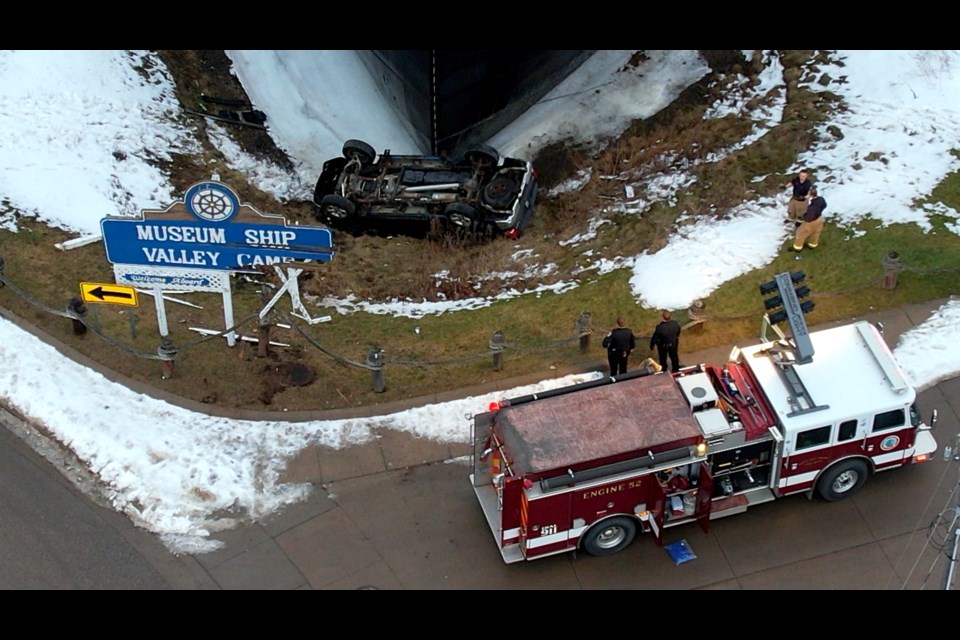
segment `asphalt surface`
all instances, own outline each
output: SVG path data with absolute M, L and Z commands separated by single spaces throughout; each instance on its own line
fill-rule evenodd
M 685 539 L 697 558 L 679 565 L 648 536 L 640 536 L 627 550 L 606 559 L 571 553 L 513 565 L 504 565 L 469 483 L 468 446 L 439 443 L 384 429 L 371 444 L 338 450 L 312 446 L 290 461 L 285 481 L 313 483 L 313 497 L 255 524 L 217 533 L 223 549 L 194 556 L 169 554 L 156 538 L 80 489 L 88 482 L 82 468 L 12 415 L 0 415 L 0 516 L 0 589 L 461 589 L 697 589 L 944 590 L 950 550 L 943 547 L 949 529 L 937 524 L 940 513 L 951 517 L 956 507 L 960 463 L 937 454 L 933 461 L 873 476 L 855 497 L 836 503 L 796 496 L 757 506 L 745 513 L 711 522 L 708 534 L 694 524 L 666 529 L 664 543 Z M 934 432 L 941 450 L 960 434 L 960 378 L 953 378 L 919 394 L 924 419 L 936 408 L 940 417 Z M 946 301 L 937 300 L 862 317 L 883 324 L 888 345 L 895 346 L 900 334 L 923 322 Z M 685 364 L 725 361 L 729 346 L 680 356 Z M 453 392 L 425 399 L 433 403 L 458 396 Z M 477 388 L 458 392 L 474 396 Z

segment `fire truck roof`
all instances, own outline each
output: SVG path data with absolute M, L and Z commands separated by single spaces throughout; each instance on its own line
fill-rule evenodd
M 896 362 L 879 331 L 871 323 L 860 322 L 809 333 L 815 351 L 811 362 L 792 366 L 797 378 L 806 390 L 808 399 L 798 397 L 793 386 L 766 351 L 772 343 L 742 348 L 742 361 L 751 368 L 775 411 L 787 429 L 802 429 L 866 415 L 902 406 L 914 400 L 916 394 L 904 372 Z M 829 411 L 806 409 L 829 406 Z
M 571 467 L 588 460 L 594 461 L 629 453 L 646 455 L 648 451 L 659 452 L 669 444 L 675 446 L 687 439 L 691 444 L 701 437 L 701 431 L 680 388 L 669 374 L 660 373 L 536 400 L 525 404 L 502 408 L 497 417 L 498 431 L 506 446 L 513 472 L 518 474 L 535 473 Z

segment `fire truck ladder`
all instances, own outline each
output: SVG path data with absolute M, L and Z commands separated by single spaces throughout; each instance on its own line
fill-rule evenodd
M 827 409 L 830 405 L 817 405 L 797 373 L 795 355 L 792 349 L 786 348 L 772 347 L 761 352 L 769 356 L 775 365 L 780 376 L 789 391 L 789 402 L 791 410 L 786 416 L 791 417 Z
M 791 412 L 786 415 L 790 417 L 827 409 L 830 405 L 816 405 L 795 369 L 796 365 L 809 364 L 813 360 L 814 350 L 804 315 L 804 308 L 800 303 L 793 283 L 803 281 L 803 273 L 784 272 L 776 276 L 774 281 L 761 286 L 761 293 L 768 294 L 774 283 L 780 296 L 767 301 L 783 305 L 783 314 L 787 319 L 793 335 L 788 339 L 769 314 L 764 314 L 761 335 L 763 340 L 767 342 L 766 331 L 771 328 L 780 338 L 774 345 L 760 352 L 768 355 L 771 359 L 790 393 L 789 398 Z

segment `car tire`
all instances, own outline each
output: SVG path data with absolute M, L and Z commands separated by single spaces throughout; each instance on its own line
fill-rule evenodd
M 477 144 L 471 147 L 465 152 L 464 157 L 470 163 L 475 166 L 494 167 L 498 165 L 500 157 L 498 152 L 493 148 L 487 145 Z
M 323 197 L 320 203 L 320 208 L 322 216 L 332 222 L 344 222 L 352 218 L 355 213 L 356 208 L 354 203 L 345 197 L 335 194 L 331 194 Z
M 483 202 L 488 206 L 499 209 L 505 209 L 510 207 L 515 200 L 521 188 L 514 179 L 506 175 L 498 175 L 485 187 L 482 193 Z
M 463 229 L 468 229 L 474 226 L 478 218 L 477 211 L 471 206 L 464 203 L 453 202 L 447 205 L 444 212 L 449 223 L 455 227 Z
M 604 520 L 590 528 L 583 538 L 582 545 L 583 549 L 592 556 L 606 556 L 614 554 L 624 549 L 631 544 L 637 533 L 636 521 L 626 516 L 619 516 Z
M 817 492 L 826 500 L 832 502 L 847 498 L 855 494 L 864 485 L 870 472 L 867 465 L 862 459 L 853 459 L 838 463 L 826 471 L 817 482 Z
M 372 146 L 365 142 L 360 140 L 351 139 L 345 142 L 342 149 L 343 156 L 348 159 L 352 159 L 356 158 L 362 166 L 370 165 L 376 157 L 376 152 Z

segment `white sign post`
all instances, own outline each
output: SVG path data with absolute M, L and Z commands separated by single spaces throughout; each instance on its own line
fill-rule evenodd
M 158 321 L 159 332 L 162 337 L 170 335 L 169 334 L 162 291 L 160 287 L 155 285 L 153 288 Z
M 298 283 L 298 278 L 304 269 L 288 267 L 285 275 L 280 267 L 275 266 L 274 271 L 283 283 L 269 301 L 260 312 L 259 317 L 262 321 L 272 307 L 277 303 L 284 293 L 289 293 L 294 315 L 305 320 L 311 325 L 330 320 L 329 316 L 324 317 L 312 318 L 301 301 Z
M 234 320 L 229 272 L 204 270 L 192 270 L 167 267 L 156 267 L 141 265 L 114 264 L 114 273 L 117 284 L 124 284 L 142 288 L 151 288 L 155 299 L 159 329 L 162 336 L 168 335 L 168 329 L 163 292 L 208 292 L 221 293 L 224 304 L 224 316 L 225 330 L 234 326 Z M 236 343 L 236 334 L 232 331 L 226 335 L 228 346 L 233 347 Z
M 241 203 L 236 192 L 214 176 L 211 181 L 199 182 L 188 188 L 182 201 L 175 202 L 162 210 L 143 210 L 140 218 L 110 217 L 101 220 L 101 229 L 108 260 L 113 264 L 117 283 L 152 288 L 154 292 L 161 335 L 166 337 L 168 330 L 162 290 L 220 292 L 223 300 L 225 329 L 234 327 L 230 272 L 241 272 L 272 265 L 285 283 L 281 290 L 289 292 L 295 309 L 312 322 L 300 300 L 297 278 L 302 269 L 292 267 L 285 278 L 278 265 L 299 261 L 327 261 L 333 258 L 331 231 L 326 227 L 289 226 L 283 216 L 263 214 L 247 203 Z M 236 345 L 236 333 L 231 331 L 226 335 L 229 347 Z

